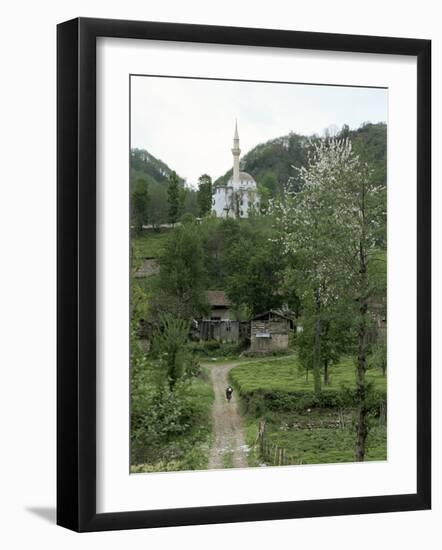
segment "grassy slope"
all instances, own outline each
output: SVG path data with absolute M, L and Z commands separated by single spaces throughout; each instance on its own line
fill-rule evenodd
M 134 255 L 135 259 L 140 259 L 148 257 L 151 258 L 156 258 L 161 254 L 166 240 L 167 240 L 170 230 L 165 229 L 165 230 L 156 231 L 150 230 L 144 230 L 140 235 L 132 236 L 131 239 L 131 244 L 133 247 Z

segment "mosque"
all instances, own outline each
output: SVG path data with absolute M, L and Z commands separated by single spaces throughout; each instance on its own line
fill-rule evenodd
M 215 189 L 212 202 L 213 210 L 217 217 L 224 217 L 247 218 L 251 212 L 258 212 L 259 206 L 259 199 L 256 181 L 249 173 L 240 171 L 240 151 L 237 123 L 235 123 L 235 129 L 232 152 L 233 156 L 233 173 L 227 184 L 223 186 L 219 186 Z

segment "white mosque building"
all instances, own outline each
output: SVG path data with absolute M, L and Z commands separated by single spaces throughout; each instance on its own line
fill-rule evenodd
M 251 175 L 246 172 L 240 171 L 240 166 L 239 159 L 241 151 L 239 145 L 239 139 L 237 125 L 235 122 L 235 129 L 232 152 L 233 156 L 233 174 L 226 186 L 219 186 L 215 189 L 212 202 L 213 206 L 213 210 L 217 217 L 228 218 L 226 217 L 244 218 L 248 217 L 251 211 L 258 212 L 259 204 L 259 199 L 256 181 Z

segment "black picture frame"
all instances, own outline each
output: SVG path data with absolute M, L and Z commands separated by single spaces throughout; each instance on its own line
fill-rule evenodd
M 57 179 L 58 183 L 57 342 L 57 524 L 78 532 L 311 517 L 430 509 L 431 504 L 431 335 L 430 331 L 431 235 L 431 41 L 417 39 L 363 36 L 168 23 L 79 18 L 57 25 L 58 58 L 57 63 Z M 417 493 L 367 497 L 217 506 L 110 513 L 96 513 L 96 251 L 96 37 L 108 37 L 286 48 L 415 56 L 417 60 L 417 355 Z

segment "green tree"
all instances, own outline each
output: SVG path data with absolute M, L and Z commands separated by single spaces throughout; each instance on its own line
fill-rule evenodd
M 379 282 L 373 283 L 373 269 L 370 270 L 371 259 L 376 257 L 376 244 L 385 240 L 385 182 L 373 177 L 370 169 L 353 150 L 350 140 L 329 138 L 315 141 L 312 145 L 307 164 L 298 169 L 298 178 L 301 183 L 301 191 L 297 193 L 288 192 L 286 200 L 277 204 L 276 214 L 286 251 L 297 258 L 298 272 L 298 284 L 306 315 L 312 315 L 313 334 L 312 358 L 315 392 L 321 392 L 321 365 L 324 355 L 323 347 L 327 344 L 327 331 L 334 327 L 330 323 L 330 314 L 341 309 L 342 303 L 350 298 L 347 316 L 357 319 L 356 334 L 357 374 L 356 379 L 358 408 L 357 423 L 356 458 L 360 461 L 364 459 L 368 425 L 367 386 L 365 376 L 371 318 L 369 314 L 370 302 L 374 287 L 380 288 Z
M 386 243 L 386 184 L 352 149 L 350 142 L 346 140 L 337 140 L 332 146 L 340 151 L 347 167 L 346 177 L 342 177 L 336 188 L 336 199 L 339 206 L 338 231 L 341 257 L 347 268 L 348 279 L 356 307 L 357 328 L 356 393 L 357 400 L 356 439 L 355 457 L 357 461 L 364 461 L 369 428 L 368 419 L 370 395 L 366 377 L 367 363 L 370 351 L 370 341 L 369 336 L 372 331 L 373 307 L 373 299 L 379 286 L 379 277 L 374 276 L 379 267 L 383 268 L 382 263 L 373 261 L 378 258 L 377 250 L 379 243 Z
M 160 271 L 160 276 L 157 282 L 157 287 L 151 301 L 151 312 L 158 319 L 165 313 L 187 320 L 200 317 L 207 312 L 207 304 L 205 300 L 204 291 L 206 287 L 206 277 L 203 259 L 203 250 L 197 223 L 186 223 L 174 228 L 171 232 L 159 259 Z
M 185 192 L 183 210 L 184 214 L 190 214 L 195 217 L 198 217 L 199 213 L 199 209 L 197 201 L 197 191 L 187 187 L 185 188 Z
M 262 226 L 260 219 L 256 219 L 256 223 L 252 220 L 242 220 L 239 224 L 239 232 L 237 238 L 231 241 L 228 248 L 223 251 L 222 260 L 226 270 L 225 283 L 225 289 L 235 309 L 246 307 L 254 315 L 282 306 L 285 300 L 284 296 L 281 292 L 282 273 L 284 268 L 284 261 L 283 252 L 279 242 L 274 237 L 272 230 Z
M 276 219 L 280 229 L 285 252 L 292 258 L 296 258 L 295 287 L 304 305 L 305 322 L 313 330 L 312 365 L 315 393 L 319 394 L 321 390 L 322 341 L 324 332 L 323 320 L 325 312 L 336 301 L 337 291 L 341 274 L 338 253 L 332 238 L 333 232 L 333 189 L 335 178 L 339 176 L 340 167 L 326 158 L 326 148 L 325 143 L 323 149 L 314 149 L 307 165 L 298 170 L 298 177 L 302 184 L 302 190 L 296 193 L 287 188 L 285 200 L 276 203 Z
M 300 178 L 303 183 L 303 190 L 281 207 L 280 221 L 285 229 L 285 245 L 291 252 L 301 256 L 307 293 L 304 300 L 309 297 L 313 305 L 314 319 L 313 369 L 315 380 L 315 391 L 320 390 L 320 368 L 325 321 L 330 311 L 338 310 L 345 296 L 351 306 L 348 310 L 355 329 L 356 369 L 356 398 L 357 402 L 355 458 L 359 461 L 364 460 L 368 432 L 369 388 L 366 379 L 367 360 L 370 352 L 369 337 L 372 331 L 370 309 L 373 303 L 373 297 L 380 288 L 379 277 L 374 277 L 377 268 L 372 265 L 374 259 L 378 258 L 377 248 L 379 242 L 385 242 L 385 182 L 375 177 L 369 167 L 353 150 L 350 140 L 329 138 L 315 143 L 311 152 L 308 164 L 299 170 Z
M 156 353 L 160 359 L 160 364 L 165 373 L 170 388 L 173 392 L 176 382 L 183 377 L 185 373 L 185 367 L 188 356 L 186 348 L 188 340 L 189 328 L 189 322 L 169 315 L 165 315 L 161 317 L 161 321 L 154 338 L 154 348 Z
M 175 224 L 178 220 L 180 207 L 180 189 L 179 180 L 177 175 L 175 171 L 172 171 L 169 177 L 168 192 L 169 214 L 169 218 L 168 216 L 169 223 Z
M 150 198 L 148 208 L 148 217 L 149 221 L 156 230 L 159 229 L 159 226 L 168 222 L 168 198 L 165 186 L 161 185 L 153 185 L 150 189 Z
M 320 359 L 324 386 L 330 385 L 330 367 L 338 363 L 342 355 L 353 351 L 354 346 L 353 341 L 354 329 L 350 312 L 350 307 L 349 300 L 341 300 L 336 302 L 332 309 L 323 309 L 321 319 L 321 340 Z M 302 325 L 302 332 L 298 335 L 296 340 L 301 369 L 305 371 L 308 377 L 308 372 L 313 371 L 313 366 L 315 342 L 315 327 L 314 316 L 308 310 L 309 304 L 307 303 L 304 309 L 304 319 Z
M 197 199 L 199 211 L 199 216 L 203 217 L 211 213 L 212 209 L 212 180 L 210 176 L 204 173 L 198 180 L 198 186 Z
M 207 277 L 208 288 L 217 289 L 221 289 L 225 288 L 228 271 L 228 262 L 226 258 L 231 247 L 240 237 L 240 225 L 239 221 L 233 218 L 222 219 L 210 216 L 207 216 L 202 222 L 199 227 L 203 248 L 204 266 Z
M 148 186 L 146 182 L 143 178 L 137 178 L 131 196 L 131 205 L 132 223 L 136 232 L 141 232 L 144 224 L 146 224 L 148 220 L 148 213 L 149 199 Z

